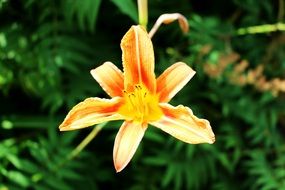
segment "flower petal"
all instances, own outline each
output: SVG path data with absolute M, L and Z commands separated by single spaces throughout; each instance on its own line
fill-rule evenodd
M 73 107 L 71 111 L 68 114 L 63 122 L 59 127 L 60 131 L 65 131 L 78 129 L 87 127 L 96 124 L 108 121 L 115 120 L 119 120 L 124 118 L 119 114 L 117 114 L 117 110 L 118 110 L 121 104 L 121 98 L 116 97 L 110 100 L 106 99 L 94 98 L 88 98 L 86 99 L 82 102 Z
M 113 151 L 113 155 L 114 165 L 117 172 L 119 172 L 125 168 L 126 166 L 130 161 L 136 151 L 137 147 L 138 147 L 140 142 L 144 135 L 145 131 L 147 127 L 147 124 L 136 122 L 125 121 L 118 132 L 116 137 Z
M 147 32 L 140 26 L 132 26 L 129 30 L 124 36 L 121 42 L 121 48 L 123 53 L 122 58 L 123 59 L 125 88 L 127 90 L 135 85 L 135 84 L 142 83 L 148 88 L 150 92 L 155 92 L 156 88 L 155 76 L 154 71 L 154 55 L 152 43 L 149 37 Z
M 158 121 L 149 123 L 159 128 L 169 134 L 184 142 L 193 144 L 204 143 L 209 143 L 211 144 L 215 142 L 215 136 L 211 128 L 209 121 L 204 119 L 200 119 L 195 116 L 192 112 L 190 108 L 181 105 L 176 107 L 174 107 L 169 104 L 164 103 L 159 105 L 165 115 Z
M 95 69 L 91 70 L 91 74 L 93 77 L 100 85 L 109 96 L 113 97 L 118 96 L 122 96 L 123 91 L 124 87 L 124 81 L 123 74 L 113 63 L 109 62 L 105 62 L 104 64 L 100 66 Z
M 176 63 L 171 66 L 160 75 L 157 80 L 157 95 L 158 93 L 160 97 L 159 100 L 161 102 L 169 102 L 176 94 L 178 92 L 182 89 L 195 74 L 195 71 L 190 67 L 186 64 L 182 62 L 177 62 L 179 63 Z

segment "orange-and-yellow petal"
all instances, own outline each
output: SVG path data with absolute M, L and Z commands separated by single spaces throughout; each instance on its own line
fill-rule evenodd
M 125 119 L 121 115 L 117 113 L 117 111 L 121 105 L 121 98 L 117 97 L 110 100 L 108 99 L 92 98 L 88 98 L 86 99 L 82 102 L 73 107 L 66 117 L 62 124 L 59 127 L 60 131 L 65 131 L 78 129 L 87 127 L 96 124 L 108 121 L 114 120 L 118 120 Z
M 109 96 L 114 97 L 118 96 L 122 96 L 124 87 L 124 81 L 123 74 L 113 63 L 109 62 L 105 62 L 104 64 L 100 66 L 95 69 L 91 70 L 91 74 L 93 77 L 100 85 Z
M 121 44 L 121 48 L 123 53 L 122 57 L 123 61 L 124 73 L 124 82 L 126 90 L 131 90 L 135 84 L 144 84 L 148 88 L 151 93 L 154 93 L 156 89 L 156 84 L 154 70 L 154 55 L 153 46 L 148 34 L 145 29 L 140 26 L 132 26 L 122 39 Z
M 159 101 L 162 102 L 167 102 L 169 101 L 182 89 L 195 74 L 195 71 L 190 67 L 186 64 L 182 62 L 177 62 L 179 63 L 176 63 L 171 66 L 160 75 L 157 80 L 157 94 L 159 94 Z
M 169 134 L 178 139 L 187 143 L 194 144 L 203 143 L 207 143 L 211 144 L 215 142 L 215 136 L 211 128 L 209 121 L 204 119 L 200 119 L 196 117 L 193 113 L 190 108 L 181 105 L 176 107 L 174 107 L 169 104 L 165 103 L 161 103 L 160 106 L 164 114 L 164 116 L 159 120 L 155 122 L 151 122 L 152 125 L 159 128 Z
M 125 121 L 121 127 L 115 139 L 114 147 L 113 152 L 113 159 L 115 168 L 117 172 L 119 172 L 126 167 L 127 163 L 128 164 L 135 153 L 144 135 L 145 131 L 147 127 L 147 124 L 145 124 L 138 122 Z

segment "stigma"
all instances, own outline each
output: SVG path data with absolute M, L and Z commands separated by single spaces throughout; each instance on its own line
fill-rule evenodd
M 156 94 L 151 94 L 145 86 L 141 84 L 136 84 L 138 85 L 134 85 L 132 89 L 127 91 L 128 90 L 123 90 L 124 96 L 124 102 L 122 106 L 120 107 L 118 112 L 122 115 L 126 117 L 126 119 L 132 120 L 140 122 L 146 122 L 155 121 L 159 119 L 163 115 L 161 110 L 159 106 L 159 102 L 158 97 Z

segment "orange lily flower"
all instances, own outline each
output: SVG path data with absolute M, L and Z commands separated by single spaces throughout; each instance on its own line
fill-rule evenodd
M 176 63 L 170 67 L 156 79 L 154 71 L 154 55 L 152 43 L 145 29 L 140 26 L 132 26 L 124 36 L 121 42 L 122 56 L 124 70 L 123 74 L 112 62 L 108 62 L 90 71 L 94 78 L 112 99 L 88 98 L 74 107 L 68 114 L 63 122 L 59 127 L 61 131 L 73 130 L 112 120 L 125 120 L 116 136 L 114 145 L 113 154 L 114 165 L 117 172 L 125 168 L 133 156 L 149 124 L 150 124 L 162 130 L 176 138 L 187 143 L 195 144 L 200 143 L 214 143 L 215 137 L 212 131 L 210 124 L 207 120 L 197 118 L 192 112 L 190 108 L 181 105 L 174 107 L 168 103 L 175 94 L 194 76 L 195 72 L 187 64 L 180 62 Z

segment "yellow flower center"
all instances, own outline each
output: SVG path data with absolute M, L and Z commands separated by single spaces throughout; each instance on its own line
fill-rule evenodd
M 142 85 L 138 84 L 139 85 L 135 85 L 132 91 L 128 91 L 124 90 L 124 100 L 125 100 L 124 104 L 120 107 L 118 112 L 122 115 L 126 117 L 127 119 L 134 120 L 140 122 L 146 122 L 158 120 L 162 116 L 162 112 L 159 106 L 158 96 L 156 95 L 150 94 L 147 88 Z

